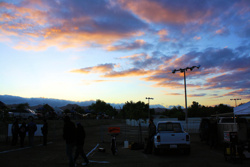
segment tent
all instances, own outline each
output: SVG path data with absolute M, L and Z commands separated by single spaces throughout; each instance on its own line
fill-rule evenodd
M 250 101 L 244 104 L 234 108 L 234 114 L 237 115 L 250 115 Z

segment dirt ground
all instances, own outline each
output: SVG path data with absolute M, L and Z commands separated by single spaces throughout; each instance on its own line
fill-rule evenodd
M 243 160 L 243 164 L 236 164 L 225 161 L 224 155 L 222 149 L 210 149 L 210 147 L 204 143 L 200 143 L 198 134 L 191 134 L 191 154 L 187 156 L 176 152 L 172 152 L 160 155 L 145 154 L 141 152 L 144 150 L 132 150 L 125 148 L 123 141 L 127 139 L 130 143 L 133 141 L 140 141 L 141 137 L 138 137 L 138 127 L 127 127 L 122 121 L 93 123 L 84 121 L 83 124 L 85 127 L 87 137 L 85 143 L 84 149 L 86 154 L 90 153 L 88 157 L 91 163 L 87 166 L 94 167 L 129 167 L 150 167 L 154 166 L 159 167 L 177 167 L 182 166 L 189 167 L 187 166 L 198 167 L 202 166 L 205 167 L 214 167 L 216 166 L 221 167 L 240 166 L 244 167 L 250 165 L 250 160 Z M 24 167 L 68 167 L 68 161 L 65 150 L 65 143 L 62 138 L 62 124 L 56 124 L 52 122 L 48 124 L 55 129 L 49 133 L 49 144 L 46 146 L 42 146 L 42 141 L 39 136 L 36 138 L 34 147 L 25 147 L 21 150 L 19 146 L 10 146 L 10 144 L 2 143 L 0 146 L 0 167 L 17 167 L 15 166 Z M 107 127 L 111 126 L 117 126 L 122 127 L 121 130 L 122 134 L 118 138 L 118 154 L 114 156 L 110 150 L 110 142 L 111 138 L 107 133 Z M 84 161 L 79 156 L 77 163 L 77 167 L 81 166 Z M 146 132 L 144 127 L 142 130 L 142 138 L 144 138 Z M 97 149 L 101 147 L 105 149 L 105 152 L 101 152 Z M 98 143 L 99 145 L 96 150 L 92 150 L 97 146 Z

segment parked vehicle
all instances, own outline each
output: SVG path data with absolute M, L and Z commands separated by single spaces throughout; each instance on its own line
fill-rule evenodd
M 38 116 L 36 112 L 30 109 L 19 110 L 13 109 L 9 112 L 10 116 L 17 118 L 30 119 L 30 118 L 37 119 L 38 119 Z
M 185 132 L 181 122 L 177 121 L 160 121 L 157 123 L 156 130 L 156 134 L 154 137 L 154 141 L 153 152 L 154 154 L 158 154 L 160 151 L 169 150 L 180 150 L 184 152 L 186 154 L 190 154 L 190 135 L 186 132 Z

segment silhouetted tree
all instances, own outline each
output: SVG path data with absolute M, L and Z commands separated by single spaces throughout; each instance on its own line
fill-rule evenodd
M 77 113 L 84 114 L 85 112 L 85 110 L 81 107 L 78 105 L 76 105 L 74 109 Z
M 115 108 L 114 108 L 109 104 L 108 104 L 105 102 L 98 99 L 97 101 L 96 99 L 96 103 L 92 103 L 89 107 L 89 110 L 91 110 L 93 114 L 105 114 L 111 116 L 116 116 L 117 114 L 117 112 Z
M 16 108 L 16 110 L 20 112 L 28 108 L 29 108 L 29 104 L 27 103 L 20 103 L 22 104 L 18 104 Z
M 70 110 L 69 109 L 65 109 L 64 112 L 66 114 L 70 113 Z
M 178 118 L 180 120 L 184 120 L 185 118 L 185 113 L 184 113 L 182 108 L 180 107 L 182 106 L 177 106 L 177 107 L 175 106 L 171 109 L 166 109 L 164 113 L 162 114 L 165 115 L 170 118 Z
M 148 104 L 146 104 L 143 102 L 139 101 L 136 103 L 135 103 L 131 101 L 130 102 L 126 102 L 122 109 L 126 116 L 126 118 L 138 120 L 141 119 L 146 119 L 148 115 Z
M 221 104 L 217 105 L 213 107 L 206 107 L 201 105 L 197 102 L 193 101 L 192 105 L 188 107 L 188 117 L 208 117 L 212 115 L 219 114 L 228 113 L 233 112 L 233 108 L 227 105 Z
M 54 108 L 47 104 L 43 105 L 42 111 L 44 118 L 46 117 L 50 119 L 54 119 L 56 117 L 56 113 L 54 112 Z

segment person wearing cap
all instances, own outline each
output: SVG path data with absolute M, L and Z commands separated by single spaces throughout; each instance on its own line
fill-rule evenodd
M 80 124 L 82 123 L 77 123 L 76 132 L 76 148 L 74 160 L 76 162 L 77 159 L 79 155 L 83 158 L 86 164 L 86 165 L 90 163 L 89 162 L 88 158 L 87 158 L 85 153 L 83 149 L 84 144 L 86 135 L 85 132 L 84 127 Z
M 153 121 L 153 118 L 150 118 L 149 121 L 148 132 L 148 136 L 147 143 L 145 148 L 144 153 L 149 154 L 151 154 L 152 153 L 154 138 L 155 133 L 156 135 L 156 127 Z

